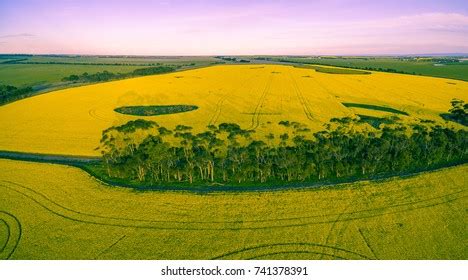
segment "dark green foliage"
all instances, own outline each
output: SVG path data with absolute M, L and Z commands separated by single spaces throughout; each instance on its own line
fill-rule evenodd
M 113 138 L 107 135 L 112 131 L 120 131 L 124 139 L 131 138 L 130 129 L 112 128 L 103 133 L 102 150 L 107 177 L 150 185 L 161 185 L 173 183 L 204 184 L 251 184 L 305 182 L 315 182 L 324 180 L 350 178 L 366 178 L 383 174 L 394 174 L 459 162 L 466 162 L 468 158 L 468 132 L 464 130 L 457 131 L 436 125 L 428 126 L 420 124 L 386 126 L 376 132 L 368 131 L 356 132 L 350 129 L 345 129 L 353 120 L 334 120 L 342 126 L 335 130 L 301 134 L 297 131 L 305 127 L 301 124 L 293 123 L 296 127 L 292 134 L 284 133 L 276 137 L 272 134 L 267 134 L 264 141 L 250 137 L 255 131 L 242 129 L 238 124 L 224 123 L 217 126 L 211 125 L 209 130 L 193 135 L 190 127 L 180 125 L 176 127 L 174 135 L 169 129 L 159 127 L 157 136 L 150 134 L 139 144 L 128 140 L 128 147 L 116 148 Z M 291 122 L 282 120 L 282 124 L 292 127 Z M 140 128 L 153 126 L 156 124 L 148 123 Z M 279 139 L 279 145 L 272 143 L 274 139 Z M 135 122 L 129 126 L 135 128 Z
M 64 79 L 64 80 L 74 82 L 78 81 L 80 78 L 78 75 L 70 75 L 69 77 L 65 78 Z
M 32 94 L 33 90 L 31 87 L 25 87 L 19 88 L 9 85 L 0 85 L 0 104 L 4 104 L 10 102 L 29 96 Z
M 358 115 L 360 120 L 358 121 L 360 122 L 364 122 L 369 124 L 373 127 L 377 129 L 379 129 L 381 124 L 391 124 L 395 122 L 395 119 L 387 118 L 383 118 L 371 116 L 363 115 Z
M 231 57 L 218 56 L 214 57 L 216 58 L 227 61 L 234 62 L 245 63 L 249 63 L 250 61 L 250 60 L 239 58 Z
M 155 123 L 156 122 L 139 119 L 137 120 L 129 121 L 129 122 L 120 126 L 115 127 L 116 131 L 127 133 L 136 131 L 137 129 L 141 129 L 146 130 L 154 127 L 158 125 Z
M 409 114 L 403 111 L 398 110 L 393 108 L 375 105 L 367 104 L 353 103 L 349 103 L 343 102 L 345 103 L 341 103 L 346 107 L 350 107 L 367 109 L 374 110 L 375 110 L 393 113 L 395 114 L 399 114 L 403 115 L 408 116 Z
M 79 75 L 71 75 L 62 79 L 62 81 L 69 82 L 100 82 L 112 80 L 117 79 L 120 75 L 124 75 L 122 74 L 116 74 L 106 71 L 102 71 L 104 72 L 98 72 L 93 74 L 89 74 L 86 72 L 78 76 Z
M 158 74 L 167 73 L 171 72 L 175 70 L 174 67 L 166 66 L 159 66 L 155 67 L 151 67 L 147 68 L 136 69 L 132 72 L 133 74 L 133 76 L 141 76 Z
M 167 66 L 156 66 L 154 67 L 150 67 L 146 68 L 136 69 L 132 72 L 128 73 L 114 73 L 106 71 L 96 73 L 92 74 L 84 73 L 80 75 L 71 75 L 62 79 L 62 81 L 69 82 L 80 82 L 84 83 L 95 82 L 102 82 L 114 80 L 134 77 L 150 75 L 168 73 L 175 71 L 177 67 Z
M 17 59 L 13 59 L 9 60 L 1 61 L 0 64 L 14 64 L 28 60 L 28 58 L 21 58 Z
M 342 118 L 333 118 L 329 121 L 333 123 L 346 124 L 346 125 L 351 123 L 353 120 L 353 119 L 349 117 L 346 117 Z
M 456 99 L 452 99 L 451 103 L 452 107 L 449 111 L 449 113 L 447 113 L 441 114 L 441 117 L 447 120 L 456 122 L 461 124 L 465 126 L 468 126 L 468 103 L 466 103 L 462 100 Z
M 175 131 L 188 131 L 192 129 L 192 127 L 183 125 L 177 125 L 175 129 Z
M 327 67 L 313 66 L 310 68 L 312 68 L 317 72 L 331 74 L 336 74 L 355 75 L 367 75 L 371 74 L 371 72 L 358 70 L 350 69 L 335 68 Z
M 120 132 L 124 134 L 132 133 L 139 129 L 147 130 L 154 127 L 158 127 L 158 124 L 152 121 L 142 120 L 144 119 L 140 119 L 136 120 L 130 121 L 125 124 L 118 126 L 109 128 L 103 131 L 103 137 L 100 142 L 107 140 L 107 133 L 110 131 L 114 130 L 118 132 Z
M 186 112 L 198 109 L 198 107 L 194 105 L 152 105 L 150 106 L 128 106 L 120 107 L 113 110 L 116 112 L 129 115 L 144 116 L 151 116 L 169 114 L 173 114 L 177 113 Z

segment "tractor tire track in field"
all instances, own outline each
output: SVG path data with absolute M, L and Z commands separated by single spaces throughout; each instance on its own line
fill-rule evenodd
M 312 110 L 310 109 L 310 105 L 308 101 L 304 96 L 299 87 L 296 80 L 294 78 L 290 72 L 288 72 L 290 79 L 291 79 L 293 88 L 298 98 L 300 103 L 303 108 L 304 113 L 309 120 L 314 120 L 313 113 L 312 115 Z
M 349 204 L 346 208 L 343 213 L 341 213 L 339 218 L 334 222 L 333 229 L 331 229 L 327 237 L 327 241 L 326 244 L 337 245 L 339 244 L 340 240 L 340 239 L 348 229 L 349 226 L 352 225 L 352 220 L 351 220 L 346 221 L 347 216 L 348 218 L 348 213 L 345 211 L 350 208 L 351 204 Z M 330 237 L 334 237 L 334 239 L 333 244 L 329 242 Z M 334 234 L 334 236 L 332 236 L 332 231 L 339 232 Z M 367 247 L 369 247 L 369 243 L 366 243 Z M 342 222 L 341 221 L 341 220 L 345 220 L 345 221 Z
M 101 121 L 108 122 L 113 120 L 111 119 L 109 119 L 98 115 L 97 112 L 98 109 L 97 108 L 93 108 L 88 111 L 89 116 L 90 116 L 96 120 Z
M 263 91 L 255 108 L 252 116 L 250 129 L 256 129 L 260 124 L 260 114 L 265 102 L 267 94 L 268 94 L 271 86 L 272 78 L 273 80 L 273 75 L 270 74 L 270 75 Z
M 337 221 L 336 224 L 337 227 L 334 227 L 337 229 L 334 231 L 339 233 L 333 235 L 334 239 L 335 240 L 331 243 L 327 243 L 330 244 L 335 244 L 335 245 L 339 244 L 340 240 L 340 238 L 342 238 L 344 234 L 348 229 L 349 226 L 352 225 L 352 221 L 345 221 L 341 223 L 340 221 Z M 344 214 L 345 217 L 347 217 L 347 214 Z
M 4 220 L 0 218 L 0 229 L 2 229 L 2 223 L 5 228 L 5 234 L 6 238 L 3 245 L 0 248 L 0 253 L 3 252 L 7 245 L 10 238 L 10 227 L 8 223 Z M 1 230 L 0 232 L 1 234 Z
M 119 238 L 119 239 L 103 250 L 94 258 L 95 260 L 99 258 L 102 255 L 108 252 L 121 241 L 125 238 L 126 238 L 126 235 L 124 235 Z
M 354 204 L 352 202 L 348 204 L 332 223 L 332 224 L 325 239 L 325 244 L 329 244 L 331 236 L 335 229 L 338 223 L 339 221 L 340 223 L 341 218 L 347 214 L 347 210 Z M 322 255 L 321 258 L 322 260 L 322 257 L 325 255 Z M 336 241 L 335 244 L 336 246 Z
M 0 211 L 0 220 L 6 224 L 7 232 L 7 239 L 5 243 L 0 250 L 0 259 L 6 260 L 11 258 L 18 246 L 22 236 L 22 227 L 20 222 L 18 218 L 12 214 L 5 211 Z
M 266 97 L 271 85 L 272 75 L 270 75 L 263 91 L 256 106 L 252 115 L 251 123 L 251 127 L 250 125 L 249 129 L 256 129 L 259 125 L 259 117 L 262 106 L 263 107 Z
M 330 90 L 320 82 L 319 83 L 318 79 L 315 77 L 308 79 L 308 81 L 311 81 L 319 87 L 324 92 L 328 95 L 328 102 L 332 102 L 336 104 L 337 104 L 337 106 L 342 108 L 343 109 L 342 112 L 349 116 L 351 116 L 355 114 L 350 112 L 349 108 L 345 107 L 339 99 L 339 97 L 338 96 L 342 93 L 335 93 Z M 328 119 L 324 121 L 326 122 L 330 121 Z
M 171 229 L 175 230 L 200 231 L 204 230 L 215 231 L 233 230 L 237 231 L 242 230 L 256 230 L 295 227 L 333 223 L 341 213 L 333 214 L 309 216 L 259 220 L 215 221 L 196 221 L 160 220 L 150 220 L 101 216 L 77 211 L 63 206 L 51 200 L 44 195 L 28 187 L 15 183 L 7 181 L 2 181 L 14 186 L 12 187 L 1 183 L 0 187 L 6 188 L 23 196 L 34 202 L 53 214 L 72 221 L 98 225 L 128 228 L 138 228 L 160 230 L 164 230 Z M 460 195 L 466 191 L 463 190 L 436 197 L 398 204 L 344 213 L 340 215 L 346 215 L 346 219 L 340 219 L 340 222 L 358 220 L 421 209 L 450 203 L 456 200 L 466 198 L 466 196 Z
M 371 258 L 363 254 L 342 248 L 324 244 L 304 242 L 292 242 L 288 243 L 278 243 L 266 244 L 249 247 L 244 248 L 213 257 L 212 260 L 233 259 L 239 259 L 240 255 L 244 259 L 253 259 L 271 255 L 301 253 L 309 253 L 328 256 L 339 259 L 360 259 L 369 260 Z M 335 251 L 336 253 L 328 252 L 331 250 Z M 263 253 L 264 250 L 268 252 Z
M 216 105 L 216 107 L 215 111 L 208 124 L 209 125 L 215 125 L 217 122 L 222 112 L 224 103 L 227 99 L 229 97 L 241 89 L 257 76 L 253 76 L 251 77 L 246 79 L 242 82 L 240 86 L 236 88 L 221 96 Z
M 0 185 L 0 186 L 11 190 L 31 200 L 46 210 L 58 216 L 72 221 L 98 225 L 136 228 L 161 229 L 193 230 L 185 227 L 189 224 L 210 224 L 213 222 L 201 222 L 193 221 L 189 222 L 161 220 L 154 220 L 134 219 L 128 218 L 110 217 L 86 213 L 74 210 L 66 207 L 55 202 L 44 195 L 30 188 L 13 182 L 3 181 L 13 185 L 24 190 L 20 190 L 4 185 Z M 163 224 L 165 223 L 179 224 L 183 227 L 171 226 L 167 227 L 154 225 L 157 224 Z M 220 224 L 225 222 L 219 222 Z
M 302 250 L 298 251 L 283 251 L 258 255 L 251 257 L 247 258 L 247 260 L 264 260 L 265 257 L 278 256 L 292 254 L 299 254 L 314 255 L 327 256 L 331 257 L 336 260 L 336 259 L 341 260 L 351 260 L 353 259 L 349 259 L 336 255 L 324 253 L 317 251 L 305 251 Z
M 358 228 L 358 231 L 363 240 L 366 245 L 366 247 L 370 250 L 374 257 L 374 259 L 378 260 L 379 259 L 376 254 L 374 250 L 370 244 L 368 240 L 364 235 L 361 229 L 362 228 Z

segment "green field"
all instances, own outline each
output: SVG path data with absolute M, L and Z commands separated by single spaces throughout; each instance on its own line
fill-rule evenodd
M 376 182 L 363 182 L 324 188 L 301 189 L 272 192 L 221 193 L 201 194 L 182 192 L 138 192 L 103 185 L 79 169 L 60 165 L 0 160 L 0 219 L 10 226 L 8 244 L 0 254 L 2 258 L 21 259 L 467 259 L 468 253 L 462 241 L 466 239 L 466 216 L 468 166 L 464 165 L 405 178 L 397 178 Z
M 97 64 L 129 64 L 136 65 L 165 64 L 188 64 L 192 63 L 201 64 L 207 64 L 218 61 L 220 60 L 210 57 L 205 57 L 199 56 L 195 57 L 185 56 L 175 57 L 177 56 L 167 57 L 135 56 L 33 56 L 31 57 L 27 57 L 27 60 L 21 61 L 21 63 L 74 63 Z
M 353 68 L 371 70 L 377 70 L 378 68 L 387 69 L 391 69 L 410 74 L 448 78 L 468 81 L 468 61 L 456 62 L 438 63 L 437 58 L 433 60 L 426 59 L 418 60 L 412 57 L 408 58 L 398 57 L 332 57 L 323 57 L 319 58 L 315 57 L 307 58 L 285 57 L 273 57 L 268 58 L 274 61 L 284 61 L 309 64 L 314 64 Z
M 17 87 L 28 86 L 33 86 L 60 82 L 65 77 L 72 75 L 79 75 L 85 72 L 92 74 L 98 72 L 106 71 L 114 73 L 127 73 L 136 69 L 148 67 L 161 64 L 170 65 L 198 67 L 215 63 L 220 60 L 209 57 L 109 57 L 83 56 L 26 56 L 0 55 L 0 84 L 12 85 Z M 5 62 L 18 60 L 11 64 Z
M 138 68 L 142 68 L 139 66 L 125 66 L 103 65 L 78 65 L 56 64 L 0 64 L 0 84 L 6 84 L 18 87 L 25 86 L 35 86 L 45 84 L 58 83 L 65 77 L 73 74 L 77 75 L 86 72 L 90 74 L 98 72 L 107 71 L 117 73 L 123 73 L 130 72 Z

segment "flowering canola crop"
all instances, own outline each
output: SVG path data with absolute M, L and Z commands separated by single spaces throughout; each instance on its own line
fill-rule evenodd
M 332 74 L 316 72 L 312 69 L 278 65 L 223 65 L 161 75 L 149 76 L 66 89 L 25 99 L 0 107 L 0 150 L 56 154 L 83 155 L 98 155 L 97 147 L 103 130 L 114 125 L 119 125 L 131 120 L 142 118 L 155 121 L 164 126 L 172 128 L 179 124 L 192 126 L 195 131 L 205 129 L 206 125 L 233 121 L 243 127 L 255 129 L 261 133 L 269 133 L 273 126 L 282 120 L 295 121 L 307 124 L 314 132 L 322 129 L 324 123 L 335 117 L 353 116 L 360 114 L 381 117 L 391 113 L 362 108 L 345 107 L 342 103 L 358 103 L 389 107 L 406 112 L 410 116 L 399 116 L 403 118 L 422 118 L 442 121 L 438 114 L 448 111 L 451 98 L 465 98 L 468 91 L 468 82 L 436 78 L 375 72 L 369 75 Z M 196 105 L 198 110 L 182 113 L 146 117 L 126 115 L 115 112 L 115 108 L 126 106 L 157 105 L 180 105 Z

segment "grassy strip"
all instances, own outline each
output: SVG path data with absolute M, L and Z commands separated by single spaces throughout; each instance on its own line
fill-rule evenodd
M 198 109 L 198 106 L 192 105 L 153 105 L 149 106 L 125 106 L 114 109 L 117 112 L 123 114 L 139 116 L 150 116 L 170 114 L 180 113 L 185 112 L 192 111 Z
M 0 158 L 16 160 L 20 160 L 33 162 L 48 163 L 54 163 L 75 166 L 83 164 L 88 164 L 97 163 L 101 161 L 100 157 L 75 156 L 67 155 L 58 155 L 46 154 L 28 153 L 8 151 L 0 151 Z
M 354 103 L 350 103 L 344 102 L 342 103 L 345 107 L 352 108 L 360 108 L 374 110 L 388 112 L 408 116 L 409 114 L 403 111 L 398 110 L 393 108 L 375 105 L 368 104 Z

